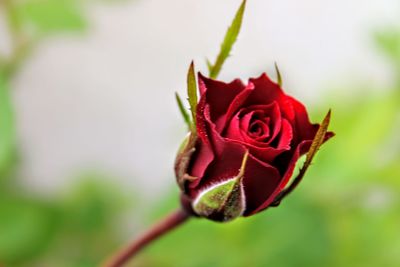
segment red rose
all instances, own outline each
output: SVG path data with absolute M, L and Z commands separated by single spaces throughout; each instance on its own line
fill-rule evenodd
M 264 210 L 272 204 L 278 195 L 285 187 L 293 174 L 296 163 L 301 155 L 307 153 L 318 130 L 320 124 L 311 124 L 305 107 L 298 101 L 284 93 L 280 86 L 269 79 L 267 75 L 263 74 L 258 78 L 250 79 L 246 86 L 238 79 L 230 83 L 223 82 L 207 78 L 199 74 L 198 79 L 200 98 L 197 108 L 196 122 L 197 134 L 191 134 L 183 150 L 178 155 L 176 163 L 176 175 L 183 192 L 182 202 L 185 207 L 200 216 L 219 221 L 226 221 L 242 215 L 249 216 Z M 334 135 L 329 132 L 325 136 L 325 141 Z

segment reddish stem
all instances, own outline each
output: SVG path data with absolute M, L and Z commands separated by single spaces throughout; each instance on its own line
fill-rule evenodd
M 183 223 L 191 216 L 181 208 L 169 215 L 158 223 L 152 227 L 140 237 L 130 244 L 115 253 L 106 263 L 101 266 L 106 267 L 119 267 L 125 264 L 131 259 L 142 249 L 147 245 L 156 239 L 169 232 Z

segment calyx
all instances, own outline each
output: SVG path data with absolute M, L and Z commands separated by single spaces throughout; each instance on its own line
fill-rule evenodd
M 245 194 L 242 182 L 248 157 L 248 152 L 246 152 L 243 158 L 241 167 L 237 176 L 213 185 L 200 192 L 192 205 L 194 212 L 198 215 L 215 221 L 226 222 L 241 216 L 245 210 L 246 206 L 246 201 Z

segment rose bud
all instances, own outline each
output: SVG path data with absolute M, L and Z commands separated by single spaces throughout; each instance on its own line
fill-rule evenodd
M 198 74 L 198 83 L 200 99 L 195 110 L 195 124 L 182 146 L 176 159 L 175 170 L 178 183 L 182 191 L 182 204 L 185 209 L 195 215 L 217 221 L 226 222 L 241 216 L 251 216 L 271 206 L 277 206 L 282 198 L 296 186 L 303 176 L 319 146 L 334 135 L 327 131 L 329 115 L 322 125 L 310 123 L 306 109 L 300 102 L 284 93 L 280 85 L 280 75 L 278 83 L 272 82 L 266 74 L 250 79 L 247 86 L 237 79 L 230 83 L 226 83 L 208 78 Z M 291 186 L 287 186 L 299 157 L 307 153 L 307 159 L 305 164 Z

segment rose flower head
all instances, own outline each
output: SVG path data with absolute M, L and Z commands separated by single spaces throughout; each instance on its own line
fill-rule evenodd
M 184 142 L 176 158 L 175 170 L 178 183 L 182 191 L 181 199 L 183 207 L 194 215 L 222 222 L 229 221 L 241 216 L 251 216 L 271 206 L 277 206 L 283 198 L 294 189 L 303 177 L 315 153 L 324 142 L 333 136 L 333 132 L 327 132 L 330 111 L 321 125 L 311 123 L 304 105 L 284 92 L 280 84 L 280 75 L 278 70 L 278 83 L 273 82 L 265 73 L 257 78 L 251 78 L 246 85 L 238 79 L 228 83 L 208 78 L 199 73 L 197 77 L 200 99 L 195 98 L 196 103 L 191 102 L 193 118 L 193 126 L 189 135 Z M 288 185 L 294 172 L 295 166 L 300 157 L 306 154 L 307 158 L 303 167 L 290 185 Z M 193 73 L 191 80 L 192 85 L 195 80 Z M 191 97 L 189 92 L 189 102 Z M 192 65 L 191 70 L 194 74 Z
M 243 0 L 222 42 L 219 53 L 214 62 L 206 61 L 210 77 L 206 77 L 200 73 L 196 76 L 193 61 L 190 66 L 187 77 L 187 91 L 191 114 L 187 112 L 180 97 L 176 94 L 177 103 L 183 117 L 188 126 L 189 132 L 177 154 L 175 162 L 175 175 L 181 191 L 181 208 L 167 216 L 134 242 L 115 255 L 105 267 L 119 267 L 125 263 L 146 245 L 185 222 L 190 217 L 200 217 L 219 222 L 228 222 L 242 216 L 247 217 L 258 213 L 270 207 L 277 207 L 284 198 L 296 188 L 303 178 L 315 155 L 321 146 L 334 135 L 328 128 L 330 120 L 330 110 L 320 124 L 311 123 L 306 109 L 303 104 L 283 91 L 281 75 L 276 64 L 277 82 L 272 81 L 265 73 L 256 78 L 251 78 L 245 83 L 238 79 L 228 83 L 217 80 L 218 75 L 230 53 L 240 31 L 247 0 Z M 305 160 L 297 175 L 293 175 L 296 164 L 304 154 Z

